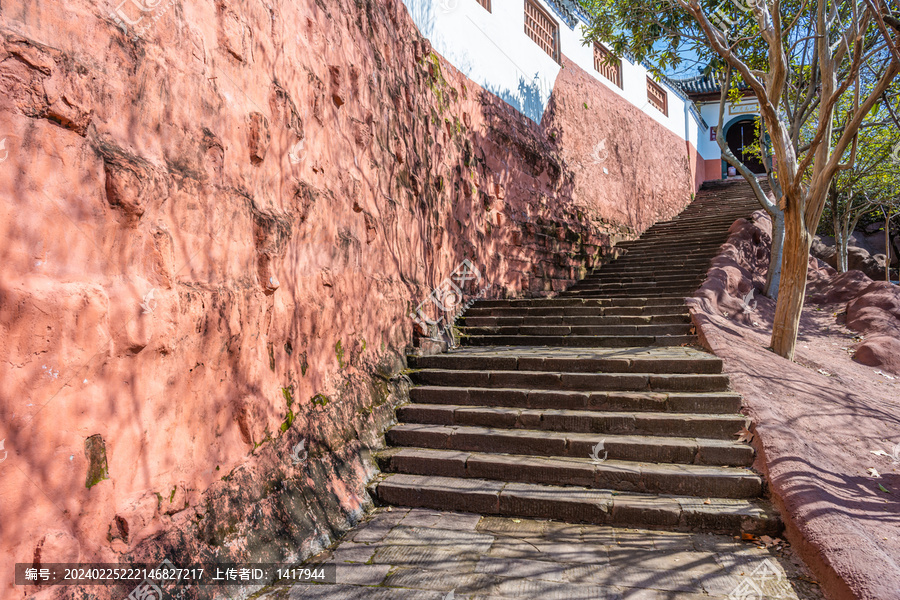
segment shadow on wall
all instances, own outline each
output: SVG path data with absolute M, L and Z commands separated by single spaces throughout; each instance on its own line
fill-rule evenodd
M 533 80 L 528 80 L 524 76 L 520 76 L 518 87 L 516 91 L 494 87 L 489 84 L 485 84 L 485 89 L 500 98 L 516 110 L 536 123 L 540 125 L 548 102 L 543 100 L 539 80 L 536 75 Z
M 539 125 L 550 100 L 552 85 L 549 81 L 542 86 L 538 72 L 531 79 L 523 65 L 523 61 L 516 62 L 468 16 L 463 16 L 459 4 L 468 0 L 405 0 L 407 7 L 422 36 L 430 40 L 436 51 L 455 66 L 461 73 L 506 102 L 513 108 Z M 491 54 L 490 60 L 499 60 L 504 65 L 491 64 L 486 71 L 509 85 L 490 80 L 484 74 L 484 65 L 477 62 L 486 60 L 484 56 L 475 56 L 459 47 L 457 39 L 448 39 L 437 25 L 441 17 L 458 20 L 458 25 L 472 35 L 484 37 Z M 511 87 L 517 76 L 518 80 L 516 87 Z

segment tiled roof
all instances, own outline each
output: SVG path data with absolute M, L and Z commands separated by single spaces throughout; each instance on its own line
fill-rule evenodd
M 679 79 L 670 78 L 670 82 L 675 86 L 679 88 L 686 94 L 694 94 L 717 93 L 720 91 L 720 83 L 715 75 L 702 75 L 689 78 Z
M 548 5 L 554 9 L 554 12 L 563 19 L 570 28 L 574 27 L 578 21 L 587 22 L 587 19 L 577 0 L 544 0 Z
M 674 78 L 668 78 L 669 83 L 679 89 L 687 96 L 704 94 L 719 93 L 721 86 L 721 82 L 718 75 L 708 74 L 710 75 L 701 75 L 689 78 L 678 79 Z M 744 83 L 739 83 L 738 89 L 744 91 L 750 88 Z

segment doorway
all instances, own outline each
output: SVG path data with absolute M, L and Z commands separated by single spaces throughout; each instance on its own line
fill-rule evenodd
M 766 170 L 760 158 L 759 154 L 748 150 L 752 146 L 759 143 L 756 134 L 754 117 L 746 117 L 731 123 L 725 128 L 725 141 L 732 153 L 755 174 L 765 174 Z M 727 164 L 723 159 L 723 179 L 727 173 Z

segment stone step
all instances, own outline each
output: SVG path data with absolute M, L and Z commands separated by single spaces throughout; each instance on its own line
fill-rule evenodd
M 635 292 L 627 290 L 604 290 L 586 289 L 582 290 L 576 289 L 560 293 L 560 296 L 565 298 L 570 297 L 578 297 L 588 299 L 598 297 L 604 298 L 627 297 Z M 692 296 L 696 289 L 693 287 L 685 287 L 681 289 L 668 289 L 660 291 L 661 294 L 675 294 L 685 298 Z M 646 294 L 649 288 L 644 288 L 641 293 Z
M 404 423 L 472 426 L 503 429 L 520 429 L 561 432 L 627 435 L 666 436 L 733 440 L 742 429 L 749 426 L 749 420 L 741 414 L 721 415 L 708 415 L 646 412 L 642 413 L 588 411 L 561 409 L 526 409 L 497 406 L 491 407 L 477 407 L 458 405 L 413 403 L 398 409 L 398 420 Z
M 708 242 L 727 238 L 727 230 L 730 224 L 725 224 L 720 218 L 712 223 L 697 223 L 697 227 L 690 229 L 683 225 L 667 229 L 649 229 L 639 238 L 632 240 L 627 240 L 616 244 L 617 247 L 622 245 L 633 246 L 639 246 L 645 243 L 650 243 L 660 241 L 683 241 L 685 245 L 689 245 Z M 699 227 L 708 226 L 715 227 L 724 225 L 725 229 L 709 232 L 698 231 Z
M 407 357 L 410 369 L 467 370 L 497 370 L 509 372 L 523 371 L 528 372 L 581 373 L 629 373 L 652 374 L 721 374 L 723 364 L 721 359 L 713 355 L 698 351 L 685 352 L 680 349 L 675 353 L 664 351 L 653 352 L 637 349 L 629 353 L 617 352 L 612 353 L 578 352 L 568 356 L 532 355 L 526 349 L 517 354 L 509 352 L 499 353 L 476 353 L 464 351 L 454 351 L 440 355 Z
M 576 317 L 629 316 L 663 316 L 684 314 L 686 308 L 684 297 L 680 297 L 677 305 L 664 305 L 605 307 L 589 305 L 565 307 L 507 307 L 471 308 L 464 314 L 462 318 L 479 317 L 543 317 L 547 316 Z M 577 300 L 583 300 L 578 298 L 571 298 Z
M 693 266 L 711 261 L 716 255 L 716 249 L 689 252 L 674 250 L 664 250 L 649 252 L 639 252 L 635 251 L 627 253 L 617 260 L 622 260 L 624 265 L 633 264 L 651 264 L 667 269 L 673 269 L 688 265 Z
M 654 283 L 658 284 L 668 282 L 692 281 L 706 277 L 708 271 L 704 269 L 698 269 L 691 272 L 680 271 L 675 274 L 664 274 L 654 271 L 649 271 L 642 273 L 620 273 L 606 272 L 602 270 L 596 271 L 592 273 L 580 282 L 616 283 Z
M 598 325 L 634 325 L 690 323 L 691 319 L 688 312 L 669 315 L 621 316 L 612 315 L 604 316 L 564 316 L 560 315 L 531 317 L 525 316 L 480 317 L 476 316 L 458 318 L 457 325 L 471 327 L 514 326 L 532 326 L 567 325 L 575 326 Z
M 510 455 L 413 448 L 394 448 L 377 454 L 376 459 L 383 472 L 527 483 L 543 485 L 559 485 L 643 493 L 684 495 L 705 498 L 754 498 L 762 493 L 762 479 L 758 474 L 743 468 L 688 465 L 671 465 L 609 460 L 602 460 L 603 453 L 599 452 L 599 459 Z
M 696 341 L 685 301 L 703 281 L 734 220 L 758 209 L 754 199 L 742 199 L 740 187 L 707 186 L 678 218 L 651 226 L 639 239 L 620 242 L 612 254 L 618 258 L 593 270 L 587 277 L 553 298 L 476 301 L 457 322 L 463 347 L 438 356 L 409 357 L 410 403 L 397 409 L 398 424 L 384 434 L 390 449 L 375 455 L 384 472 L 370 487 L 378 501 L 400 505 L 577 522 L 733 533 L 778 534 L 782 525 L 766 503 L 756 498 L 763 493 L 762 477 L 748 469 L 754 459 L 754 450 L 735 435 L 749 424 L 718 358 L 691 347 Z
M 674 280 L 674 277 L 670 278 L 664 275 L 660 275 L 660 270 L 651 267 L 637 268 L 629 270 L 613 270 L 603 266 L 596 269 L 588 274 L 582 281 L 621 281 L 636 280 L 638 281 L 653 278 L 659 282 L 669 280 Z M 701 281 L 707 277 L 709 269 L 709 265 L 705 265 L 692 270 L 687 270 L 682 268 L 676 269 L 677 277 L 687 280 L 688 279 Z
M 588 299 L 596 297 L 605 298 L 628 297 L 637 292 L 644 294 L 649 294 L 655 292 L 662 294 L 673 294 L 685 298 L 692 297 L 700 283 L 693 285 L 669 286 L 661 288 L 649 285 L 639 286 L 635 286 L 635 289 L 600 286 L 593 284 L 588 284 L 576 285 L 561 293 L 559 297 L 564 298 L 577 297 Z
M 704 392 L 727 391 L 730 379 L 724 374 L 623 373 L 599 373 L 504 370 L 422 369 L 409 372 L 409 376 L 416 385 L 440 385 L 489 388 L 544 389 L 578 391 L 657 391 Z
M 657 235 L 662 232 L 670 230 L 683 231 L 689 233 L 697 233 L 698 229 L 690 224 L 695 223 L 706 226 L 717 225 L 726 231 L 736 219 L 748 216 L 744 209 L 737 207 L 735 211 L 710 212 L 709 207 L 698 211 L 686 211 L 675 219 L 655 224 L 646 230 L 642 236 Z
M 654 275 L 650 273 L 640 274 L 603 273 L 599 272 L 591 274 L 576 283 L 576 286 L 598 285 L 635 286 L 652 286 L 656 289 L 660 286 L 672 284 L 687 284 L 699 286 L 708 277 L 708 271 L 704 270 L 695 274 L 679 276 L 677 279 L 664 276 Z
M 579 487 L 547 486 L 486 480 L 400 474 L 386 474 L 377 478 L 370 487 L 373 496 L 381 503 L 403 506 L 526 518 L 550 519 L 559 521 L 617 526 L 733 534 L 776 535 L 782 531 L 782 524 L 774 511 L 759 500 L 709 498 L 705 499 L 687 496 L 662 496 L 629 492 L 616 493 Z
M 605 411 L 658 412 L 710 414 L 734 414 L 740 411 L 742 404 L 740 395 L 730 392 L 642 392 L 537 390 L 509 388 L 481 388 L 446 386 L 421 386 L 410 389 L 410 400 L 415 403 L 436 404 L 448 404 L 462 406 L 500 406 L 533 409 L 559 409 Z
M 458 329 L 465 335 L 476 335 L 481 336 L 492 335 L 561 336 L 575 335 L 580 336 L 650 336 L 673 335 L 690 335 L 694 326 L 689 323 L 675 324 L 610 325 L 547 325 L 491 326 L 474 327 L 466 325 Z
M 659 238 L 654 240 L 641 238 L 632 242 L 625 242 L 616 245 L 616 249 L 628 251 L 628 254 L 635 253 L 650 254 L 664 251 L 670 254 L 678 253 L 682 255 L 701 252 L 713 252 L 727 240 L 727 236 L 718 235 L 701 241 L 682 240 L 674 236 L 668 239 Z
M 711 259 L 702 258 L 688 263 L 675 263 L 661 266 L 635 260 L 626 262 L 622 259 L 595 268 L 592 274 L 619 274 L 629 276 L 645 276 L 649 274 L 670 273 L 683 273 L 702 274 L 709 271 Z
M 391 446 L 410 447 L 538 456 L 559 456 L 581 458 L 591 458 L 598 443 L 608 459 L 641 462 L 719 466 L 749 467 L 755 458 L 753 448 L 746 444 L 728 440 L 709 438 L 643 436 L 496 428 L 467 426 L 399 423 L 386 432 L 385 438 Z
M 689 276 L 680 275 L 676 277 L 668 277 L 664 275 L 644 275 L 636 276 L 632 274 L 626 275 L 616 274 L 596 275 L 579 281 L 576 286 L 590 286 L 596 289 L 606 289 L 615 290 L 626 289 L 640 293 L 644 288 L 649 293 L 657 293 L 662 290 L 671 287 L 683 288 L 697 285 L 706 278 L 706 271 L 700 274 Z
M 537 346 L 545 346 L 569 348 L 608 348 L 657 347 L 684 346 L 697 343 L 695 335 L 630 336 L 500 336 L 492 336 L 467 336 L 462 340 L 465 344 L 473 346 L 518 346 L 522 345 Z
M 633 252 L 632 251 L 615 260 L 623 265 L 642 264 L 669 265 L 673 268 L 680 266 L 692 266 L 709 262 L 716 254 L 715 250 L 694 253 L 690 252 L 677 252 L 660 253 L 648 255 Z
M 478 310 L 484 308 L 561 308 L 584 307 L 607 308 L 645 306 L 649 304 L 655 306 L 669 306 L 674 305 L 683 306 L 683 297 L 659 298 L 634 297 L 606 300 L 602 299 L 586 300 L 550 298 L 494 300 L 477 300 L 469 310 Z
M 682 280 L 677 282 L 648 282 L 638 283 L 628 282 L 624 283 L 614 282 L 583 281 L 568 289 L 565 293 L 573 293 L 577 291 L 589 291 L 602 293 L 619 294 L 626 291 L 628 296 L 636 293 L 647 294 L 658 293 L 681 294 L 691 295 L 702 281 L 693 282 Z

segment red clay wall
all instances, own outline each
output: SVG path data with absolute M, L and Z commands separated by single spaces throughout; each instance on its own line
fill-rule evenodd
M 413 331 L 409 311 L 465 257 L 477 265 L 492 296 L 560 290 L 584 274 L 617 237 L 631 235 L 686 206 L 693 188 L 684 144 L 573 66 L 564 69 L 548 117 L 540 129 L 431 54 L 399 0 L 317 0 L 160 3 L 143 17 L 141 38 L 129 38 L 94 0 L 20 0 L 0 13 L 0 140 L 0 240 L 0 471 L 0 555 L 33 563 L 123 559 L 270 560 L 302 558 L 354 523 L 369 502 L 363 486 L 374 470 L 368 456 L 406 391 L 398 374 Z M 6 568 L 0 574 L 0 597 L 23 597 Z M 295 466 L 290 453 L 302 440 L 308 459 Z
M 561 154 L 574 177 L 572 198 L 575 206 L 598 210 L 601 218 L 642 231 L 654 223 L 674 216 L 685 207 L 685 199 L 698 189 L 692 177 L 693 156 L 689 155 L 692 146 L 626 101 L 593 76 L 565 58 L 541 126 L 558 142 Z

